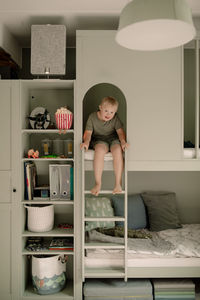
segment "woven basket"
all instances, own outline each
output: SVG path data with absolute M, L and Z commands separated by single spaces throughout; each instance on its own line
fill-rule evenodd
M 54 206 L 52 203 L 51 205 L 39 206 L 40 205 L 34 206 L 24 206 L 28 211 L 28 220 L 27 222 L 28 230 L 34 232 L 44 232 L 49 231 L 53 228 L 54 224 Z
M 62 255 L 48 256 L 38 255 L 40 256 L 32 256 L 32 280 L 35 291 L 39 294 L 44 295 L 53 294 L 58 292 L 63 289 L 66 284 L 66 258 L 68 258 Z

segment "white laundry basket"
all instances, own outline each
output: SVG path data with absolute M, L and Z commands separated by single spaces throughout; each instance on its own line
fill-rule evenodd
M 34 288 L 38 294 L 44 295 L 56 293 L 63 289 L 66 284 L 66 261 L 67 257 L 65 257 L 62 255 L 48 256 L 41 255 L 37 256 L 32 256 L 32 280 Z
M 23 207 L 27 208 L 28 212 L 28 218 L 27 222 L 28 230 L 34 232 L 44 232 L 49 231 L 53 228 L 54 224 L 54 205 L 52 204 L 48 205 L 34 205 L 28 206 L 26 205 Z

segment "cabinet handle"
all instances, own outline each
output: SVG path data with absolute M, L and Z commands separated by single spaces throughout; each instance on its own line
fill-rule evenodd
M 13 188 L 13 192 L 15 193 L 16 192 L 16 188 Z

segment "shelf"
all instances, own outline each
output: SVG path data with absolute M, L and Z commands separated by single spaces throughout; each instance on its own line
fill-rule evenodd
M 69 89 L 73 89 L 74 87 L 74 80 L 68 79 L 70 80 L 54 79 L 46 79 L 42 78 L 44 79 L 32 79 L 34 80 L 27 79 L 21 80 L 23 87 L 25 87 L 29 89 L 60 89 L 58 90 L 65 89 L 63 90 Z
M 74 205 L 74 201 L 72 200 L 52 200 L 46 199 L 48 200 L 43 199 L 45 200 L 24 200 L 23 199 L 22 204 L 27 204 L 25 205 L 30 204 L 57 204 L 55 205 L 59 204 L 57 205 L 61 204 L 70 205 Z
M 22 255 L 52 255 L 50 254 L 55 255 L 55 254 L 57 255 L 61 254 L 70 255 L 74 255 L 74 251 L 70 250 L 50 250 L 34 251 L 29 251 L 25 249 L 22 251 Z
M 22 233 L 22 237 L 39 236 L 43 237 L 44 236 L 48 236 L 52 237 L 50 236 L 56 237 L 56 236 L 60 237 L 64 236 L 65 237 L 71 237 L 69 236 L 73 237 L 74 235 L 74 230 L 72 229 L 64 229 L 56 228 L 52 230 L 47 232 L 33 232 L 26 230 Z
M 85 216 L 84 221 L 125 221 L 125 218 L 123 217 L 86 217 Z
M 112 267 L 114 268 L 85 268 L 85 278 L 124 278 L 125 276 L 124 270 L 123 268 L 115 267 L 117 268 Z
M 73 294 L 73 284 L 71 281 L 67 281 L 66 286 L 63 290 L 57 293 L 49 295 L 40 295 L 35 292 L 32 286 L 28 286 L 28 287 L 25 291 L 22 297 L 23 300 L 25 299 L 29 299 L 30 300 L 38 298 L 39 299 L 51 299 L 55 300 L 59 299 L 72 300 L 74 299 Z
M 23 162 L 28 161 L 64 161 L 68 162 L 72 161 L 73 163 L 74 159 L 72 158 L 22 158 L 22 160 Z
M 32 134 L 42 134 L 51 133 L 60 134 L 60 130 L 58 129 L 22 129 L 22 135 L 23 133 Z M 68 129 L 65 134 L 67 134 L 74 133 L 74 129 Z M 63 135 L 63 130 L 62 133 Z
M 107 243 L 103 242 L 105 243 L 101 242 L 103 243 L 98 242 L 100 243 L 95 242 L 97 243 L 91 242 L 93 243 L 89 242 L 91 243 L 85 243 L 85 244 L 84 248 L 87 249 L 108 249 L 106 248 L 111 249 L 125 249 L 125 246 L 123 245 L 118 244 L 114 243 Z

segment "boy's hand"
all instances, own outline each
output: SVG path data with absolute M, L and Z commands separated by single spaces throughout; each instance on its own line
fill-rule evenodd
M 80 146 L 81 151 L 83 149 L 85 149 L 87 151 L 89 147 L 89 143 L 83 142 L 85 143 L 81 143 Z
M 124 152 L 127 148 L 128 150 L 129 145 L 126 141 L 122 141 L 121 143 L 121 147 Z

